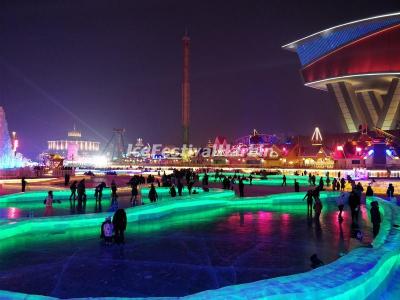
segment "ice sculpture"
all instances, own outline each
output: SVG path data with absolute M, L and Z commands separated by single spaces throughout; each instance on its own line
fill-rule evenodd
M 24 166 L 24 158 L 18 153 L 14 153 L 12 146 L 9 132 L 4 110 L 0 105 L 0 169 L 16 168 Z

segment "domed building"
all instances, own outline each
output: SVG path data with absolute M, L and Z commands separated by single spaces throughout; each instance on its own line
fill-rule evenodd
M 95 141 L 87 140 L 82 139 L 82 133 L 75 128 L 67 133 L 67 139 L 53 140 L 48 141 L 48 152 L 52 154 L 58 154 L 62 156 L 69 161 L 76 161 L 80 158 L 82 158 L 100 154 L 100 143 Z

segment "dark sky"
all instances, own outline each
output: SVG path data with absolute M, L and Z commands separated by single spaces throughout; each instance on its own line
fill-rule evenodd
M 342 1 L 289 1 L 267 0 L 262 1 L 174 0 L 111 1 L 1 0 L 0 8 L 0 103 L 5 108 L 10 130 L 18 131 L 21 141 L 21 152 L 32 157 L 45 148 L 47 139 L 63 138 L 74 122 L 86 137 L 105 142 L 111 135 L 113 126 L 126 128 L 127 142 L 139 137 L 151 143 L 179 143 L 181 139 L 180 91 L 182 58 L 181 37 L 187 25 L 191 38 L 191 142 L 201 145 L 217 135 L 223 135 L 231 139 L 245 135 L 255 128 L 264 133 L 294 133 L 311 134 L 315 125 L 321 126 L 322 132 L 336 132 L 341 130 L 336 106 L 327 93 L 304 87 L 298 72 L 300 66 L 296 54 L 280 49 L 282 45 L 325 28 L 357 19 L 400 10 L 400 1 Z

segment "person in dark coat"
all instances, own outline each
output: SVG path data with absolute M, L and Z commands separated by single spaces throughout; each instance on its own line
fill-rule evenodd
M 392 183 L 390 183 L 387 189 L 387 195 L 389 198 L 389 199 L 393 197 L 394 195 L 394 187 Z
M 337 186 L 337 180 L 335 177 L 332 182 L 332 191 L 335 191 Z
M 86 202 L 85 183 L 85 179 L 83 179 L 78 183 L 77 187 L 78 199 L 78 208 L 79 210 L 82 209 L 82 203 L 85 207 Z
M 239 178 L 239 185 L 238 183 L 239 189 L 239 193 L 240 197 L 244 197 L 244 187 L 243 178 Z
M 341 191 L 344 191 L 346 183 L 345 179 L 343 178 L 341 178 L 340 183 Z
M 67 172 L 64 176 L 64 186 L 66 186 L 66 188 L 69 184 L 70 180 L 70 176 Z
M 282 186 L 286 186 L 287 184 L 287 180 L 286 175 L 283 175 L 282 180 Z
M 314 196 L 314 191 L 310 189 L 311 190 L 308 190 L 306 195 L 304 196 L 303 201 L 306 199 L 307 199 L 307 215 L 311 216 L 312 217 L 313 202 Z
M 25 178 L 26 177 L 22 177 L 21 182 L 21 191 L 24 192 L 25 192 L 26 188 L 27 182 Z
M 177 185 L 178 193 L 179 196 L 182 196 L 183 185 L 181 181 L 181 179 L 178 179 Z
M 132 204 L 136 205 L 137 203 L 138 190 L 137 185 L 136 183 L 132 183 L 131 186 L 131 198 L 130 200 Z
M 377 201 L 373 201 L 372 203 L 371 201 L 371 210 L 370 208 L 371 221 L 373 225 L 373 233 L 374 239 L 378 234 L 380 229 L 381 217 L 379 209 L 378 202 Z
M 172 185 L 170 189 L 170 193 L 171 197 L 176 197 L 176 190 L 174 185 Z
M 156 202 L 158 198 L 158 195 L 153 183 L 152 182 L 148 196 L 151 203 L 152 202 Z
M 354 225 L 355 224 L 358 223 L 358 217 L 360 206 L 360 199 L 355 191 L 351 191 L 348 200 L 349 206 L 351 210 L 352 221 Z
M 366 197 L 370 197 L 374 196 L 374 193 L 372 188 L 371 185 L 368 185 L 368 186 L 366 190 Z
M 323 206 L 321 201 L 320 201 L 319 197 L 316 197 L 314 203 L 314 217 L 316 222 L 319 222 L 320 215 L 322 211 Z
M 318 186 L 320 191 L 322 191 L 324 188 L 324 182 L 322 177 L 321 176 L 319 182 L 319 186 Z
M 95 191 L 95 195 L 96 205 L 98 201 L 101 206 L 101 204 L 102 196 L 104 187 L 106 186 L 105 182 L 101 182 L 100 184 L 96 186 Z
M 330 180 L 329 176 L 327 176 L 326 181 L 327 188 L 328 187 L 330 187 Z M 329 172 L 328 171 L 328 173 L 329 173 Z
M 224 176 L 222 183 L 223 189 L 230 189 L 230 181 L 228 177 L 226 176 Z
M 190 179 L 188 183 L 187 184 L 189 195 L 193 194 L 192 193 L 192 189 L 194 184 L 194 181 Z
M 295 192 L 299 192 L 300 190 L 300 186 L 297 180 L 295 178 L 294 186 Z
M 114 179 L 113 181 L 112 179 L 111 186 L 110 184 L 112 194 L 112 198 L 114 198 L 117 193 L 117 186 Z
M 77 181 L 74 181 L 70 186 L 71 196 L 70 194 L 69 200 L 71 201 L 73 197 L 74 202 L 75 202 L 76 198 L 77 185 Z
M 208 186 L 209 182 L 209 177 L 207 173 L 204 175 L 204 176 L 203 180 L 204 184 Z
M 117 244 L 124 243 L 124 233 L 126 229 L 127 225 L 127 217 L 125 211 L 125 210 L 120 208 L 114 213 L 112 222 L 113 224 L 115 235 L 114 239 Z
M 324 265 L 323 261 L 318 258 L 317 254 L 313 254 L 310 258 L 311 264 L 311 268 L 314 269 Z
M 359 197 L 361 201 L 362 193 L 364 190 L 364 189 L 360 182 L 358 182 L 356 186 L 355 184 L 355 191 Z
M 202 184 L 203 190 L 207 189 L 208 187 L 209 182 L 208 175 L 207 173 L 206 173 L 203 178 L 202 180 Z

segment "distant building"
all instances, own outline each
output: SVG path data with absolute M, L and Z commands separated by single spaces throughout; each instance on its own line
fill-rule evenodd
M 260 134 L 255 130 L 250 135 L 237 139 L 231 145 L 224 137 L 218 136 L 212 146 L 214 151 L 211 158 L 204 160 L 204 163 L 210 163 L 222 165 L 255 166 L 266 168 L 274 167 L 291 168 L 344 169 L 358 169 L 362 168 L 375 169 L 400 169 L 399 155 L 400 151 L 400 143 L 399 132 L 378 130 L 364 131 L 354 133 L 328 134 L 323 135 L 317 126 L 311 136 L 294 136 L 290 138 L 279 138 L 275 135 Z
M 73 130 L 68 132 L 66 139 L 56 140 L 52 140 L 48 141 L 48 152 L 53 154 L 57 154 L 61 155 L 68 160 L 73 161 L 78 159 L 78 157 L 84 157 L 89 156 L 98 155 L 100 150 L 100 143 L 95 141 L 86 140 L 82 139 L 81 132 L 74 128 Z

